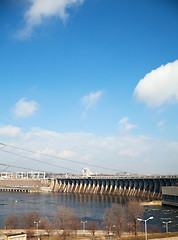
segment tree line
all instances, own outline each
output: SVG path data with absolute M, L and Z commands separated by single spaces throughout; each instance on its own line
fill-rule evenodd
M 7 216 L 4 220 L 4 229 L 26 229 L 30 235 L 36 228 L 40 229 L 44 229 L 47 233 L 49 237 L 54 231 L 62 236 L 64 240 L 67 236 L 73 234 L 77 235 L 77 231 L 81 229 L 82 219 L 75 213 L 74 209 L 69 207 L 59 206 L 53 214 L 51 218 L 41 216 L 39 212 L 34 211 L 25 213 L 20 216 L 15 214 L 11 214 Z M 138 230 L 139 223 L 136 218 L 142 218 L 144 213 L 145 209 L 137 200 L 128 202 L 125 206 L 114 204 L 109 208 L 106 208 L 103 215 L 102 227 L 95 221 L 87 221 L 85 228 L 90 231 L 94 235 L 96 231 L 100 228 L 106 231 L 108 235 L 112 233 L 118 237 L 124 232 L 132 232 L 136 237 Z

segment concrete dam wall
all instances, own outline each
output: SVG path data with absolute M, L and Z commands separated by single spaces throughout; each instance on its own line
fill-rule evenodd
M 118 177 L 112 178 L 106 177 L 89 177 L 57 178 L 33 179 L 0 179 L 0 192 L 8 191 L 19 192 L 25 192 L 29 193 L 34 192 L 55 192 L 64 193 L 87 194 L 103 194 L 107 195 L 130 196 L 145 198 L 149 198 L 151 200 L 162 199 L 162 186 L 178 186 L 178 176 L 167 177 L 163 177 L 159 176 L 160 177 Z
M 71 193 L 94 194 L 111 194 L 123 196 L 134 196 L 147 198 L 152 199 L 162 199 L 162 186 L 174 186 L 178 185 L 178 177 L 173 177 L 169 178 L 165 177 L 155 177 L 153 178 L 119 178 L 115 179 L 93 178 L 83 178 L 79 179 L 75 178 L 71 179 L 71 178 L 65 179 L 67 178 L 61 179 L 51 179 L 51 186 L 52 191 L 56 192 L 65 193 Z

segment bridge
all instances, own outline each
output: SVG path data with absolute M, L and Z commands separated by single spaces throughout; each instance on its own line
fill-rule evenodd
M 106 176 L 98 176 L 88 177 L 82 176 L 80 177 L 65 177 L 61 178 L 49 179 L 50 183 L 50 187 L 53 192 L 66 193 L 71 193 L 94 194 L 111 194 L 123 196 L 132 196 L 145 198 L 149 198 L 150 200 L 157 199 L 162 199 L 162 186 L 178 186 L 178 176 L 119 176 L 114 176 L 110 177 Z

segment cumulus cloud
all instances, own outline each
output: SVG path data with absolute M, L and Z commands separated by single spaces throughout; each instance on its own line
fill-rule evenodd
M 33 115 L 38 108 L 38 103 L 34 101 L 26 101 L 25 98 L 20 99 L 17 103 L 16 103 L 14 108 L 13 111 L 14 115 L 19 118 L 25 118 L 30 116 Z
M 18 38 L 23 39 L 30 37 L 35 27 L 43 23 L 45 19 L 48 19 L 52 17 L 57 17 L 64 21 L 68 18 L 69 14 L 67 11 L 69 8 L 74 7 L 78 5 L 80 5 L 85 1 L 83 0 L 29 0 L 30 4 L 30 6 L 25 13 L 24 17 L 25 23 L 25 27 L 19 31 L 18 30 L 17 36 Z
M 118 122 L 119 126 L 119 130 L 122 132 L 128 131 L 132 129 L 137 127 L 138 126 L 129 123 L 129 118 L 125 117 L 123 118 Z
M 134 136 L 130 135 L 124 136 L 99 136 L 95 134 L 82 132 L 64 133 L 60 133 L 37 128 L 34 128 L 29 131 L 25 132 L 19 129 L 19 135 L 12 139 L 10 137 L 6 139 L 6 143 L 12 145 L 37 152 L 41 152 L 48 155 L 70 159 L 75 161 L 79 161 L 84 164 L 78 164 L 74 162 L 66 161 L 63 159 L 53 158 L 49 156 L 44 156 L 8 147 L 4 148 L 7 152 L 0 151 L 0 161 L 3 163 L 10 164 L 22 167 L 41 170 L 41 171 L 52 172 L 67 172 L 67 169 L 73 169 L 70 171 L 81 173 L 83 167 L 89 167 L 91 171 L 96 173 L 103 172 L 113 172 L 108 169 L 106 170 L 86 165 L 87 163 L 103 167 L 115 169 L 117 172 L 122 171 L 140 173 L 160 173 L 165 174 L 170 173 L 175 174 L 178 166 L 177 158 L 178 152 L 178 142 L 170 142 L 142 135 L 143 136 Z M 40 159 L 40 161 L 33 161 L 31 158 Z M 14 152 L 19 156 L 8 153 L 8 152 Z M 20 157 L 19 155 L 27 156 L 28 158 Z M 52 165 L 43 164 L 43 162 L 46 162 Z M 144 162 L 146 158 L 148 161 Z M 19 169 L 14 170 L 18 171 Z
M 166 103 L 169 103 L 178 102 L 178 60 L 174 61 L 174 62 L 163 65 L 147 74 L 146 75 L 143 79 L 141 79 L 135 89 L 134 94 L 136 97 L 138 101 L 146 103 L 148 106 L 157 107 L 158 107 Z
M 8 126 L 4 126 L 0 127 L 0 136 L 7 137 L 16 137 L 20 135 L 21 133 L 21 129 L 18 127 L 10 125 L 6 125 Z
M 96 104 L 100 99 L 103 94 L 103 90 L 99 90 L 101 91 L 93 92 L 92 92 L 87 95 L 83 97 L 82 96 L 81 103 L 86 106 L 87 109 L 92 108 L 95 104 L 96 106 Z
M 61 136 L 57 133 L 58 132 L 46 130 L 38 128 L 35 128 L 35 127 L 30 130 L 32 131 L 30 131 L 25 134 L 25 138 L 28 142 L 28 139 L 37 138 L 47 138 L 51 139 L 52 138 L 57 138 Z

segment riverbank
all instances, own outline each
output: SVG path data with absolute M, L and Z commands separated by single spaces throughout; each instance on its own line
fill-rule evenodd
M 21 229 L 15 229 L 7 230 L 1 229 L 0 232 L 0 239 L 3 239 L 3 235 L 6 234 L 15 234 L 23 232 L 28 234 L 30 235 L 30 239 L 35 240 L 56 240 L 61 239 L 72 240 L 76 239 L 81 240 L 87 240 L 92 239 L 99 240 L 103 239 L 124 240 L 145 240 L 145 234 L 143 233 L 139 233 L 137 237 L 134 236 L 129 233 L 123 233 L 121 237 L 119 238 L 111 234 L 109 235 L 108 236 L 107 231 L 100 230 L 96 230 L 95 234 L 93 235 L 91 231 L 87 230 L 79 230 L 76 232 L 71 232 L 70 230 L 70 236 L 69 234 L 64 237 L 62 234 L 64 232 L 61 230 L 54 230 L 49 233 L 48 231 L 48 233 L 44 230 L 39 230 L 33 229 L 29 230 Z M 177 240 L 178 238 L 178 232 L 172 232 L 170 233 L 160 233 L 148 234 L 148 239 L 153 240 L 151 239 L 157 240 L 161 240 L 159 239 L 166 240 Z

